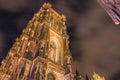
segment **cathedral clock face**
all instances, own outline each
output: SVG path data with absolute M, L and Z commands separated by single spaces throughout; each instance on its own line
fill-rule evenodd
M 51 37 L 50 39 L 49 52 L 48 58 L 49 58 L 53 61 L 59 63 L 60 62 L 61 52 L 61 46 L 59 40 L 55 37 Z

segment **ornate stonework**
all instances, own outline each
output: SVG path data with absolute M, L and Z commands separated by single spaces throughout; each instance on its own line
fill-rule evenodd
M 72 57 L 68 46 L 69 42 L 68 39 L 69 37 L 66 32 L 66 28 L 65 21 L 66 19 L 64 15 L 60 15 L 55 11 L 51 8 L 51 4 L 49 3 L 44 3 L 44 5 L 42 7 L 34 16 L 29 22 L 27 26 L 23 31 L 20 37 L 16 39 L 16 41 L 13 45 L 13 46 L 8 53 L 8 54 L 4 60 L 3 59 L 2 64 L 0 67 L 0 80 L 73 80 L 73 77 L 72 72 L 73 74 L 72 67 Z

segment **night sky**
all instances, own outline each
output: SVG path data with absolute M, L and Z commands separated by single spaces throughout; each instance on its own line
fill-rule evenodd
M 85 75 L 86 74 L 90 76 L 95 72 L 103 76 L 108 80 L 120 80 L 120 25 L 115 25 L 114 23 L 104 10 L 98 3 L 97 0 L 0 0 L 0 60 L 2 60 L 6 55 L 9 50 L 17 37 L 19 37 L 21 33 L 23 28 L 25 28 L 28 22 L 33 16 L 33 14 L 37 12 L 40 8 L 44 2 L 49 1 L 54 9 L 61 14 L 64 14 L 67 18 L 67 22 L 66 22 L 68 33 L 70 37 L 70 48 L 73 58 L 73 65 L 74 69 L 78 69 L 81 75 Z

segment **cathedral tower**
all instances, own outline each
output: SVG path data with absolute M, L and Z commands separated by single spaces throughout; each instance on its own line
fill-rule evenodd
M 51 4 L 49 3 L 44 3 L 44 4 L 40 10 L 34 16 L 29 22 L 27 26 L 23 31 L 20 37 L 16 39 L 16 40 L 12 47 L 8 53 L 6 57 L 2 62 L 2 64 L 0 67 L 0 80 L 73 80 L 72 77 L 72 57 L 69 48 L 69 43 L 68 39 L 69 37 L 66 32 L 66 28 L 65 21 L 66 19 L 64 15 L 60 15 L 55 11 L 51 8 Z

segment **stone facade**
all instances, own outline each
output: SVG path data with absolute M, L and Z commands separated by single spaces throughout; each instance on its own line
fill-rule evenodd
M 60 15 L 55 11 L 51 8 L 51 4 L 49 3 L 44 3 L 40 10 L 39 10 L 29 22 L 27 26 L 23 31 L 20 37 L 16 39 L 16 41 L 8 53 L 6 57 L 2 62 L 2 64 L 0 67 L 0 80 L 73 80 L 72 59 L 72 57 L 69 48 L 69 42 L 68 40 L 69 36 L 67 35 L 65 22 L 66 20 L 65 16 L 64 15 Z

